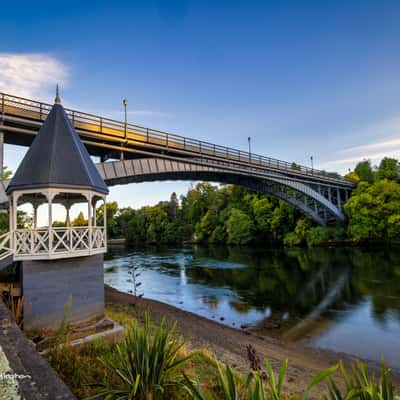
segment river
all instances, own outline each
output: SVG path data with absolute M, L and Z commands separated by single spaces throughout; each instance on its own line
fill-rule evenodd
M 287 340 L 301 342 L 308 346 L 343 352 L 377 361 L 382 357 L 393 367 L 400 369 L 400 248 L 370 249 L 348 248 L 286 249 L 190 246 L 182 248 L 111 249 L 105 260 L 105 283 L 125 292 L 133 292 L 131 265 L 135 266 L 140 275 L 137 280 L 141 283 L 138 289 L 145 297 L 158 300 L 180 308 L 240 329 L 249 328 Z

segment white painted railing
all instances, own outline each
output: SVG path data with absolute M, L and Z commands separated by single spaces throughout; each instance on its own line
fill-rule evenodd
M 10 232 L 3 233 L 5 234 L 0 235 L 0 261 L 5 259 L 14 253 L 11 247 L 11 240 L 10 242 L 11 237 Z
M 106 231 L 104 227 L 52 227 L 54 228 L 24 229 L 17 229 L 13 235 L 13 248 L 14 260 L 33 259 L 41 259 L 64 258 L 96 254 L 105 252 L 107 248 L 106 241 Z

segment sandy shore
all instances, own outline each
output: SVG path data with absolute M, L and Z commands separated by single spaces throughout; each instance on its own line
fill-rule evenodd
M 106 302 L 128 305 L 134 305 L 133 310 L 138 316 L 142 316 L 146 309 L 150 309 L 152 318 L 156 323 L 164 316 L 169 320 L 177 321 L 177 331 L 187 339 L 192 348 L 205 348 L 216 354 L 218 358 L 244 372 L 249 372 L 246 345 L 252 345 L 261 359 L 267 356 L 276 372 L 282 361 L 288 357 L 289 363 L 287 378 L 287 389 L 294 393 L 300 392 L 306 387 L 312 376 L 341 360 L 348 365 L 356 359 L 350 355 L 329 351 L 312 349 L 299 344 L 287 343 L 275 338 L 264 336 L 248 331 L 236 329 L 157 301 L 148 299 L 137 299 L 133 296 L 119 291 L 106 285 L 105 288 Z M 368 361 L 368 365 L 371 370 L 376 371 L 378 367 L 376 363 Z

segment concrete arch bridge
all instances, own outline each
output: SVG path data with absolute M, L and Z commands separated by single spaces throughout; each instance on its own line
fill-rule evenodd
M 208 161 L 206 166 L 200 159 L 173 160 L 160 158 L 142 158 L 136 159 L 107 162 L 97 164 L 98 169 L 108 186 L 121 185 L 137 182 L 176 180 L 192 180 L 210 181 L 240 185 L 278 198 L 287 202 L 322 226 L 335 221 L 341 221 L 345 219 L 341 206 L 347 201 L 351 191 L 351 186 L 346 183 L 342 185 L 338 183 L 333 185 L 317 178 L 306 180 L 293 176 L 280 174 L 279 172 L 254 168 L 245 169 L 241 167 L 221 162 L 212 162 Z
M 238 184 L 274 196 L 287 202 L 307 215 L 319 224 L 324 225 L 345 219 L 342 209 L 355 185 L 337 175 L 292 163 L 178 135 L 152 129 L 70 109 L 64 109 L 70 120 L 90 154 L 99 158 L 101 162 L 96 165 L 109 186 L 138 182 L 172 180 L 199 180 Z M 10 94 L 0 93 L 0 166 L 3 166 L 3 143 L 29 147 L 53 105 L 29 99 L 22 98 Z M 7 200 L 4 192 L 7 182 L 3 181 L 0 187 L 0 203 L 6 208 Z

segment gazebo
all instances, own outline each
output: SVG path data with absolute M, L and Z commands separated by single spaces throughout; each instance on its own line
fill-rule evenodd
M 104 278 L 103 255 L 107 249 L 106 222 L 106 197 L 108 189 L 80 138 L 71 123 L 60 101 L 57 88 L 55 103 L 7 188 L 9 200 L 10 224 L 10 248 L 14 261 L 18 261 L 20 265 L 21 288 L 24 299 L 24 330 L 57 329 L 65 317 L 72 323 L 79 323 L 103 317 L 104 311 Z M 31 207 L 32 214 L 30 223 L 21 226 L 19 219 L 19 207 L 27 207 Z M 82 217 L 71 222 L 70 210 L 79 205 Z
M 56 102 L 7 188 L 9 198 L 11 245 L 15 261 L 22 260 L 41 260 L 87 256 L 106 252 L 106 220 L 105 205 L 108 189 L 67 116 L 57 93 Z M 70 210 L 73 205 L 84 203 L 87 213 L 86 224 L 81 226 L 71 226 Z M 18 207 L 24 204 L 31 204 L 33 211 L 31 227 L 18 227 Z M 63 221 L 58 221 L 60 217 L 55 211 L 56 205 L 63 205 L 66 217 Z M 43 219 L 41 228 L 38 224 L 38 207 L 44 209 L 48 217 Z M 99 204 L 103 206 L 102 226 L 97 226 L 97 208 Z

